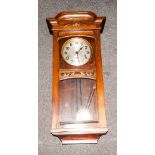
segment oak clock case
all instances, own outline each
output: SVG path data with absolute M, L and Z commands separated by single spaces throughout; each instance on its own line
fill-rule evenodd
M 106 124 L 105 104 L 104 91 L 104 86 L 102 72 L 102 60 L 101 56 L 100 33 L 103 30 L 106 18 L 104 17 L 97 17 L 94 13 L 86 11 L 67 11 L 59 13 L 55 18 L 47 18 L 47 22 L 50 32 L 53 36 L 53 60 L 52 103 L 52 128 L 51 133 L 59 138 L 62 142 L 62 144 L 85 143 L 96 143 L 100 136 L 104 134 L 108 131 Z

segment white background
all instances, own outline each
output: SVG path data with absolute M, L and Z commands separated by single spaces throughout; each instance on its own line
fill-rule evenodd
M 10 1 L 6 0 L 0 3 L 0 155 L 7 155 L 13 154 L 18 155 L 33 155 L 38 154 L 38 82 L 38 4 L 37 0 L 28 0 L 24 1 L 18 0 Z M 155 2 L 150 0 L 118 0 L 118 35 L 117 39 L 118 43 L 118 73 L 117 77 L 118 81 L 118 125 L 117 129 L 118 133 L 118 155 L 150 155 L 155 154 L 155 70 Z

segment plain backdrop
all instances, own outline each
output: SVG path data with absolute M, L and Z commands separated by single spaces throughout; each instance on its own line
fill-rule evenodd
M 90 9 L 99 15 L 106 14 L 110 17 L 116 16 L 115 12 L 112 8 L 113 1 L 91 1 L 92 5 L 89 4 L 89 0 L 77 1 L 63 1 L 62 3 L 45 1 L 40 1 L 38 6 L 38 0 L 31 0 L 23 1 L 19 0 L 9 1 L 0 1 L 0 17 L 1 21 L 0 28 L 0 114 L 0 154 L 5 155 L 15 154 L 18 155 L 37 155 L 39 150 L 39 154 L 57 154 L 61 153 L 78 154 L 79 150 L 81 154 L 88 154 L 88 151 L 100 154 L 116 154 L 116 137 L 116 132 L 115 123 L 110 123 L 109 126 L 111 131 L 99 141 L 99 145 L 86 145 L 62 146 L 58 139 L 49 135 L 50 121 L 50 109 L 46 106 L 50 106 L 50 94 L 46 99 L 43 93 L 46 90 L 45 94 L 49 94 L 50 88 L 50 83 L 51 71 L 45 73 L 43 78 L 40 65 L 42 64 L 46 71 L 47 65 L 51 70 L 49 62 L 51 58 L 44 59 L 47 53 L 50 55 L 52 44 L 50 39 L 52 39 L 48 32 L 45 21 L 46 16 L 54 16 L 57 12 L 57 8 L 62 8 L 72 5 L 71 9 L 80 8 Z M 118 52 L 117 56 L 118 60 L 117 67 L 117 92 L 118 96 L 117 103 L 117 133 L 117 151 L 119 155 L 138 155 L 155 154 L 154 144 L 155 134 L 155 126 L 154 122 L 155 114 L 155 99 L 154 95 L 155 81 L 155 73 L 154 69 L 155 63 L 155 48 L 154 44 L 155 28 L 154 11 L 155 2 L 152 0 L 143 1 L 139 0 L 118 0 L 117 5 L 117 16 L 118 20 L 117 25 L 117 36 Z M 107 46 L 113 46 L 108 49 L 115 47 L 116 43 L 110 45 L 109 41 L 114 38 L 107 36 L 116 29 L 114 28 L 109 32 L 113 19 L 109 18 L 102 35 L 102 49 L 105 68 L 109 63 L 110 58 L 106 58 Z M 110 115 L 116 114 L 111 107 L 107 107 L 108 123 L 110 119 Z M 41 32 L 45 39 L 38 44 L 38 36 L 41 41 Z M 39 19 L 38 16 L 38 9 L 47 10 L 50 12 L 39 11 Z M 110 92 L 114 90 L 109 86 L 111 84 L 106 84 L 107 89 L 112 89 Z M 114 102 L 107 102 L 107 106 L 114 105 Z M 108 81 L 108 75 L 105 74 L 105 84 Z M 39 64 L 38 61 L 38 46 L 39 47 Z M 43 47 L 46 43 L 47 52 Z M 42 25 L 39 29 L 38 34 L 38 25 Z M 38 89 L 43 91 L 38 93 Z M 106 91 L 107 100 L 109 98 Z M 41 116 L 40 111 L 44 111 Z M 55 10 L 50 9 L 53 8 L 52 2 Z M 108 41 L 104 40 L 109 37 Z M 112 72 L 109 76 L 113 76 Z M 41 83 L 46 80 L 48 82 Z M 46 132 L 48 136 L 46 140 Z M 113 141 L 110 137 L 114 137 Z M 38 67 L 39 69 L 39 77 L 38 74 Z M 38 107 L 38 100 L 39 102 L 39 110 Z M 43 98 L 44 102 L 40 100 Z M 109 71 L 109 69 L 104 72 Z M 38 125 L 39 118 L 39 127 Z

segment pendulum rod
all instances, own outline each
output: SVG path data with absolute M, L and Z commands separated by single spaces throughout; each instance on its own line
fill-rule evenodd
M 92 101 L 93 96 L 96 88 L 94 87 L 93 87 L 91 92 L 90 93 L 86 107 L 88 109 Z

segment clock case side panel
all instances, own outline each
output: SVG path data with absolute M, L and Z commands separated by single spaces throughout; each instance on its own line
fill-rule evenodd
M 100 128 L 107 128 L 106 119 L 106 110 L 105 103 L 104 86 L 103 73 L 102 73 L 103 71 L 102 64 L 101 47 L 100 31 L 99 30 L 95 30 L 95 44 L 96 44 L 95 59 L 96 63 L 97 61 L 96 66 L 96 78 L 97 90 L 98 98 L 99 114 L 99 124 Z
M 52 130 L 54 130 L 58 128 L 59 128 L 59 48 L 58 37 L 58 33 L 57 31 L 53 31 L 53 67 L 52 84 Z

